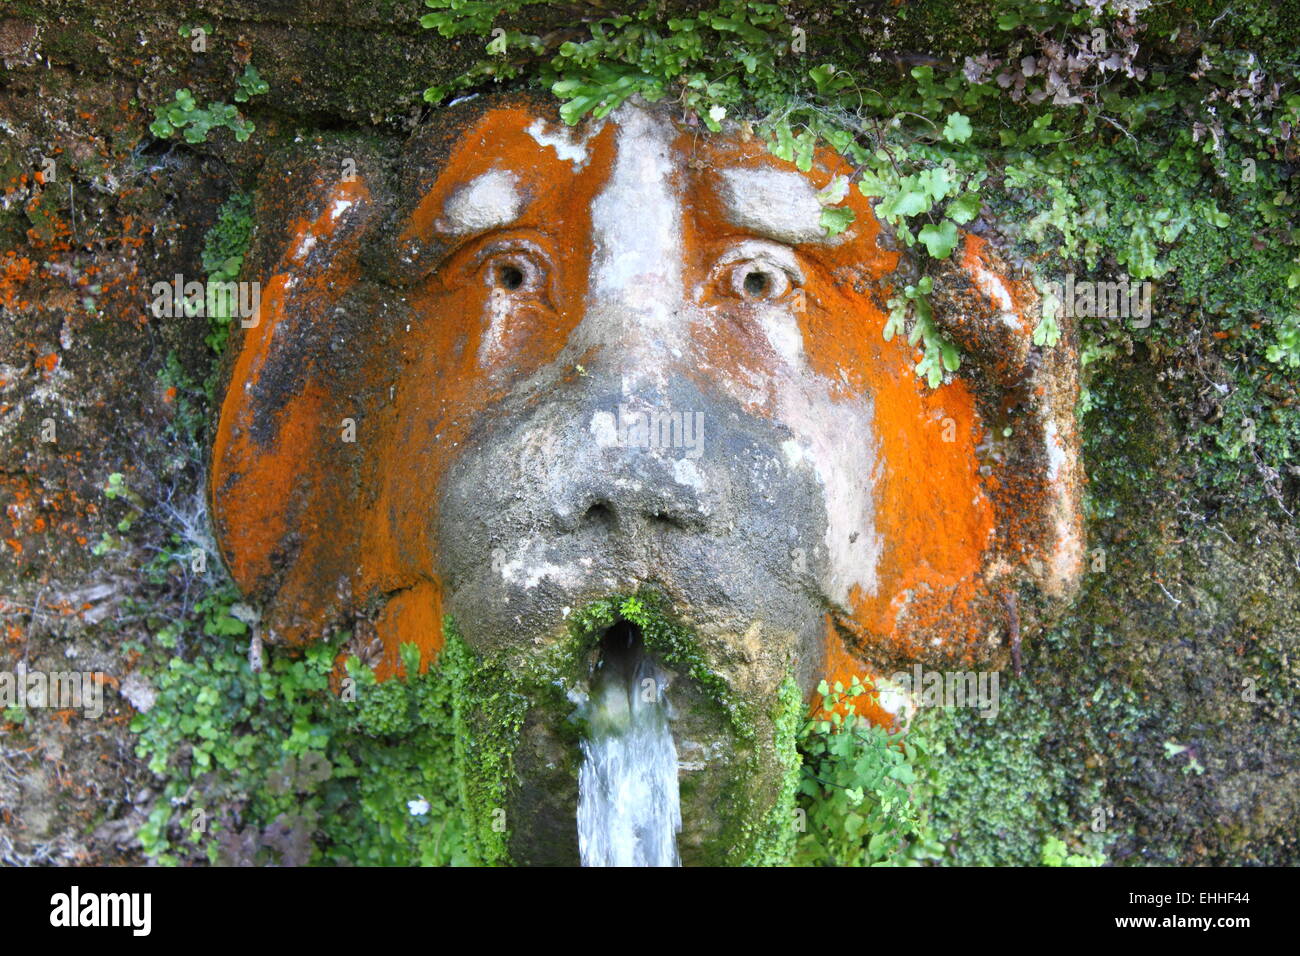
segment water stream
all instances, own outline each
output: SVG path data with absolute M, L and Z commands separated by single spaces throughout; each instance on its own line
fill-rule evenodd
M 581 863 L 585 866 L 680 866 L 675 836 L 681 831 L 677 753 L 669 726 L 669 709 L 662 672 L 644 650 L 640 635 L 631 625 L 621 624 L 605 635 L 590 698 L 589 734 L 582 745 L 584 759 L 579 776 L 578 828 Z

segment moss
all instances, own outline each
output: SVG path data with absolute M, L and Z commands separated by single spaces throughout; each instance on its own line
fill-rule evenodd
M 219 361 L 229 339 L 232 318 L 231 304 L 226 299 L 217 283 L 227 283 L 238 279 L 251 244 L 253 231 L 252 198 L 244 193 L 235 193 L 222 205 L 216 221 L 205 235 L 201 259 L 207 285 L 205 299 L 209 330 L 205 340 Z M 209 380 L 209 391 L 215 382 L 215 376 Z
M 473 858 L 485 863 L 563 862 L 574 846 L 572 825 L 583 728 L 580 707 L 603 633 L 622 620 L 638 626 L 648 653 L 688 682 L 676 682 L 674 734 L 709 740 L 727 749 L 727 760 L 710 758 L 714 769 L 705 779 L 687 778 L 681 791 L 685 813 L 717 823 L 683 853 L 687 858 L 717 863 L 778 862 L 787 858 L 792 840 L 793 798 L 799 764 L 793 741 L 802 705 L 792 681 L 786 680 L 772 713 L 760 715 L 707 665 L 693 631 L 672 616 L 662 595 L 647 590 L 633 595 L 617 594 L 591 603 L 573 613 L 563 634 L 537 653 L 477 655 L 465 646 L 451 620 L 441 665 L 454 689 L 457 760 L 463 810 L 469 820 Z M 514 820 L 523 813 L 532 821 L 527 833 L 517 833 Z
M 1017 682 L 1001 694 L 999 719 L 988 722 L 965 708 L 925 711 L 929 731 L 945 754 L 938 766 L 937 796 L 931 807 L 935 839 L 946 846 L 945 862 L 961 866 L 982 865 L 1039 865 L 1045 838 L 1065 834 L 1075 846 L 1082 840 L 1095 841 L 1088 828 L 1090 818 L 1077 811 L 1098 803 L 1099 783 L 1095 778 L 1090 785 L 1080 774 L 1081 763 L 1069 748 L 1062 748 L 1060 719 L 1051 702 L 1028 682 Z
M 1090 573 L 1074 611 L 1026 652 L 1026 677 L 1007 686 L 999 719 L 991 724 L 957 713 L 943 728 L 948 754 L 941 766 L 944 793 L 933 806 L 951 862 L 964 863 L 1096 862 L 1099 853 L 1115 863 L 1276 863 L 1294 859 L 1295 840 L 1282 820 L 1295 809 L 1293 748 L 1297 675 L 1282 658 L 1297 640 L 1294 590 L 1278 583 L 1294 579 L 1292 560 L 1300 535 L 1239 504 L 1251 492 L 1243 486 L 1212 494 L 1214 484 L 1232 482 L 1232 463 L 1209 454 L 1190 457 L 1179 450 L 1188 439 L 1179 419 L 1188 394 L 1205 394 L 1204 382 L 1160 381 L 1160 363 L 1140 344 L 1129 357 L 1119 352 L 1090 378 L 1091 406 L 1084 419 L 1089 493 Z
M 456 776 L 462 811 L 468 820 L 468 849 L 472 863 L 502 866 L 510 861 L 508 803 L 513 777 L 514 755 L 528 702 L 506 668 L 479 660 L 464 644 L 452 618 L 445 619 L 446 642 L 438 665 L 452 688 Z
M 752 846 L 744 863 L 751 866 L 777 866 L 790 864 L 798 831 L 797 796 L 801 775 L 802 761 L 797 748 L 797 736 L 806 708 L 803 696 L 791 675 L 782 685 L 772 717 L 774 732 L 773 750 L 784 767 L 779 797 L 757 824 L 745 821 L 753 834 L 735 839 L 736 846 Z
M 419 677 L 376 684 L 373 673 L 351 661 L 352 692 L 336 698 L 329 688 L 337 647 L 326 642 L 300 656 L 273 650 L 261 672 L 251 670 L 246 657 L 223 636 L 191 658 L 174 656 L 156 677 L 157 703 L 132 721 L 132 729 L 139 734 L 139 753 L 158 777 L 162 794 L 140 835 L 147 853 L 162 863 L 188 862 L 196 854 L 210 862 L 230 865 L 285 864 L 441 865 L 468 862 L 456 791 L 454 687 L 437 669 Z M 228 614 L 233 591 L 220 604 L 201 607 L 211 620 L 242 626 Z
M 580 727 L 567 691 L 583 686 L 602 631 L 618 620 L 632 620 L 644 629 L 649 650 L 699 674 L 699 652 L 687 630 L 664 615 L 654 594 L 597 601 L 576 615 L 567 637 L 529 665 L 478 656 L 466 646 L 453 619 L 445 620 L 446 642 L 436 666 L 423 675 L 377 683 L 371 671 L 351 658 L 347 670 L 354 694 L 337 700 L 327 689 L 335 644 L 319 644 L 303 659 L 276 650 L 262 675 L 251 672 L 244 656 L 228 643 L 192 660 L 174 657 L 159 679 L 160 702 L 133 725 L 141 736 L 140 751 L 165 780 L 164 794 L 143 835 L 148 852 L 164 863 L 186 859 L 186 815 L 196 810 L 220 823 L 192 843 L 214 862 L 325 861 L 395 865 L 460 862 L 492 866 L 514 862 L 515 818 L 526 806 L 518 764 L 523 733 L 531 715 L 546 727 L 567 727 L 560 739 L 571 755 L 562 775 L 575 787 Z M 738 738 L 735 763 L 724 775 L 727 844 L 708 850 L 731 861 L 779 862 L 788 853 L 793 789 L 791 774 L 799 769 L 792 739 L 802 705 L 792 681 L 786 681 L 772 717 L 773 747 L 785 770 L 780 800 L 770 808 L 754 785 L 765 761 L 751 738 Z M 734 730 L 731 717 L 744 711 L 727 693 L 713 703 L 706 719 Z M 227 612 L 236 595 L 228 590 L 217 604 L 203 604 L 213 619 L 244 627 Z M 319 779 L 305 777 L 294 769 L 306 754 L 326 769 Z M 293 829 L 297 856 L 285 857 L 277 833 Z M 418 674 L 418 656 L 411 645 L 402 651 L 408 674 Z M 235 773 L 247 803 L 228 803 Z M 194 760 L 177 761 L 176 753 L 195 754 Z M 572 815 L 560 827 L 572 836 Z

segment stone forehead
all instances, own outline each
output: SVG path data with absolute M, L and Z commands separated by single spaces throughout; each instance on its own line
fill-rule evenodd
M 828 237 L 820 222 L 822 207 L 813 178 L 794 169 L 768 165 L 765 154 L 735 154 L 734 147 L 742 143 L 737 135 L 711 134 L 732 148 L 714 151 L 703 179 L 720 200 L 720 211 L 732 226 L 788 244 L 835 243 L 843 239 Z M 553 151 L 577 175 L 586 169 L 591 158 L 590 141 L 609 125 L 613 127 L 616 140 L 615 168 L 634 166 L 636 178 L 648 185 L 673 179 L 684 164 L 662 161 L 667 154 L 688 148 L 679 141 L 680 131 L 663 110 L 628 101 L 603 120 L 592 122 L 572 128 L 531 111 L 524 131 L 536 144 L 539 152 Z M 529 194 L 515 172 L 494 166 L 455 189 L 445 201 L 438 230 L 452 237 L 504 227 L 525 214 Z M 482 121 L 491 124 L 494 111 L 488 111 Z

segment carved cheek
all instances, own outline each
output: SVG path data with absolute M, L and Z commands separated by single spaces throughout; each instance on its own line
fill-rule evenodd
M 288 352 L 285 344 L 309 337 L 312 330 L 326 326 L 325 307 L 352 287 L 359 229 L 371 213 L 368 188 L 361 179 L 339 183 L 318 182 L 311 189 L 321 200 L 316 216 L 292 222 L 286 249 L 265 287 L 258 316 L 243 338 L 222 408 L 213 448 L 211 484 L 212 508 L 226 557 L 239 584 L 250 591 L 272 570 L 273 554 L 286 547 L 295 508 L 326 510 L 323 503 L 335 490 L 327 479 L 334 461 L 319 445 L 321 434 L 332 434 L 334 396 L 319 380 L 313 362 Z M 305 449 L 317 457 L 318 470 L 305 481 L 298 476 L 298 462 Z
M 488 286 L 480 269 L 461 280 L 436 282 L 412 298 L 412 322 L 401 357 L 405 365 L 392 401 L 391 439 L 385 446 L 383 525 L 379 531 L 398 568 L 431 570 L 436 549 L 434 490 L 440 487 L 453 462 L 465 451 L 473 426 L 492 419 L 496 407 L 517 392 L 521 383 L 553 363 L 566 345 L 573 321 L 556 313 L 541 301 Z
M 485 329 L 478 351 L 478 360 L 480 367 L 488 370 L 499 367 L 508 354 L 522 345 L 518 340 L 524 337 L 518 313 L 526 311 L 526 307 L 522 307 L 507 294 L 498 289 L 493 289 L 485 298 L 482 319 Z
M 861 591 L 850 586 L 848 605 L 857 626 L 877 640 L 904 640 L 900 621 L 907 617 L 932 634 L 955 619 L 972 597 L 973 583 L 993 538 L 993 508 L 980 483 L 975 447 L 983 432 L 972 393 L 962 380 L 932 390 L 912 372 L 917 356 L 901 336 L 884 343 L 882 335 L 883 316 L 865 297 L 828 289 L 819 299 L 834 306 L 826 312 L 810 307 L 805 331 L 808 355 L 826 381 L 839 383 L 837 392 L 845 398 L 856 395 L 869 405 L 876 435 L 872 448 L 858 459 L 865 472 L 858 479 L 870 484 L 875 516 L 875 581 L 860 581 Z
M 802 388 L 791 389 L 781 395 L 781 420 L 789 425 L 794 436 L 782 445 L 787 463 L 793 468 L 812 468 L 822 489 L 828 521 L 825 538 L 829 562 L 828 578 L 823 584 L 826 596 L 846 609 L 855 593 L 875 594 L 877 587 L 877 571 L 881 554 L 881 540 L 876 521 L 877 499 L 875 481 L 879 446 L 873 425 L 873 405 L 868 397 L 834 398 L 826 386 L 807 381 Z
M 882 539 L 877 531 L 875 479 L 879 445 L 873 425 L 873 398 L 868 392 L 852 392 L 812 371 L 806 359 L 805 334 L 796 305 L 803 306 L 803 297 L 792 297 L 784 303 L 718 307 L 706 310 L 696 330 L 705 356 L 706 376 L 720 390 L 756 415 L 775 421 L 786 434 L 779 451 L 787 469 L 807 472 L 820 489 L 827 521 L 823 539 L 830 569 L 822 585 L 826 596 L 848 609 L 855 590 L 875 594 Z
M 555 359 L 564 347 L 569 324 L 550 307 L 549 302 L 516 296 L 500 288 L 494 288 L 467 297 L 467 312 L 478 312 L 480 319 L 476 359 L 478 368 L 497 386 L 528 376 Z
M 751 309 L 715 305 L 697 310 L 690 334 L 699 355 L 698 370 L 693 374 L 701 386 L 719 391 L 756 416 L 769 419 L 776 418 L 778 380 L 782 377 L 782 363 L 761 323 L 755 320 Z
M 827 550 L 829 570 L 823 586 L 826 596 L 847 609 L 855 589 L 871 594 L 877 590 L 877 569 L 882 549 L 876 521 L 877 496 L 875 486 L 879 445 L 874 426 L 874 401 L 871 393 L 852 393 L 813 372 L 804 361 L 803 340 L 794 314 L 789 314 L 787 325 L 770 318 L 764 330 L 780 363 L 767 382 L 775 417 L 792 435 L 782 443 L 783 456 L 788 468 L 810 470 L 821 490 L 827 521 L 824 542 Z

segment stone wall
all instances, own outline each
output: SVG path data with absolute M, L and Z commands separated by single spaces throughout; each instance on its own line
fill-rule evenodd
M 453 76 L 479 57 L 479 41 L 444 41 L 417 26 L 417 2 L 204 2 L 177 14 L 170 3 L 19 2 L 0 10 L 0 308 L 0 616 L 0 670 L 101 671 L 110 676 L 103 719 L 90 720 L 73 711 L 33 708 L 0 722 L 0 859 L 6 862 L 141 862 L 137 832 L 158 805 L 158 783 L 134 751 L 131 716 L 153 703 L 152 668 L 199 640 L 183 633 L 159 644 L 166 619 L 184 619 L 224 577 L 213 559 L 198 570 L 189 556 L 212 553 L 202 498 L 213 361 L 203 317 L 158 320 L 146 312 L 151 283 L 178 274 L 201 277 L 204 240 L 228 196 L 253 189 L 270 149 L 322 134 L 349 134 L 391 151 L 424 112 L 423 87 Z M 1091 495 L 1090 547 L 1105 550 L 1071 616 L 1026 654 L 1004 721 L 993 727 L 974 721 L 948 728 L 948 803 L 937 812 L 955 860 L 1034 863 L 1045 838 L 1059 836 L 1082 853 L 1084 832 L 1116 863 L 1296 863 L 1300 784 L 1296 691 L 1300 678 L 1300 542 L 1295 475 L 1276 462 L 1245 468 L 1200 453 L 1194 436 L 1215 417 L 1232 372 L 1208 359 L 1197 367 L 1140 343 L 1088 376 L 1093 406 L 1083 420 Z M 978 50 L 994 32 L 989 9 L 951 15 L 920 7 L 887 48 L 862 30 L 863 11 L 796 4 L 812 40 L 831 36 L 841 59 L 886 72 Z M 240 107 L 258 127 L 246 144 L 220 129 L 195 146 L 149 134 L 154 107 L 185 86 L 200 104 L 230 101 L 247 64 L 256 66 L 270 90 Z M 1194 478 L 1224 468 L 1271 493 L 1247 506 L 1230 494 L 1207 496 Z M 574 15 L 566 8 L 528 14 L 530 29 L 558 43 Z M 210 24 L 206 53 L 196 53 L 181 27 Z M 128 492 L 105 495 L 114 473 Z

